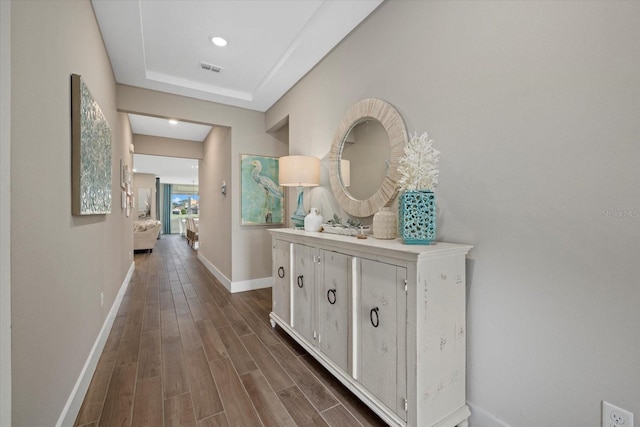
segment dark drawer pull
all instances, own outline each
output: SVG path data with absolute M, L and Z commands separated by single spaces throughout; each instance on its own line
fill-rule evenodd
M 283 266 L 280 266 L 278 270 L 278 277 L 280 278 L 284 278 L 285 274 L 285 271 Z
M 374 307 L 374 308 L 370 310 L 370 320 L 373 327 L 376 328 L 379 326 L 379 317 L 378 312 L 379 308 L 378 307 Z M 375 315 L 375 323 L 374 320 L 374 313 Z
M 303 275 L 301 275 L 297 277 L 297 284 L 299 288 L 303 288 L 304 285 L 303 280 Z
M 334 304 L 336 303 L 336 289 L 331 289 L 327 291 L 327 298 L 329 303 L 333 305 Z M 331 295 L 333 295 L 333 300 L 331 299 Z

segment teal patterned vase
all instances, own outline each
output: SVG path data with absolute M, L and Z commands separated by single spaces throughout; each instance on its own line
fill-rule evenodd
M 436 239 L 436 199 L 435 194 L 431 191 L 406 191 L 400 195 L 399 206 L 399 230 L 400 236 L 405 244 L 411 244 L 422 245 L 434 243 Z

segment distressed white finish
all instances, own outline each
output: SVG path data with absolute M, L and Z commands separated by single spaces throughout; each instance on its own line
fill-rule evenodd
M 314 341 L 316 337 L 313 323 L 313 293 L 315 281 L 314 272 L 314 248 L 307 246 L 294 243 L 292 253 L 293 264 L 292 277 L 293 282 L 292 291 L 292 324 L 308 341 Z
M 273 284 L 272 288 L 273 300 L 272 308 L 273 312 L 283 319 L 290 321 L 290 312 L 291 302 L 290 304 L 291 291 L 289 286 L 291 270 L 290 259 L 290 244 L 286 242 L 274 240 L 272 245 L 273 275 Z
M 360 332 L 360 338 L 358 342 L 361 357 L 358 361 L 360 375 L 357 380 L 402 418 L 406 421 L 406 413 L 404 409 L 404 402 L 407 397 L 406 388 L 406 324 L 407 320 L 405 283 L 406 279 L 406 268 L 383 262 L 361 259 L 360 264 L 360 277 L 358 289 L 359 299 L 358 322 L 357 327 Z
M 341 253 L 321 250 L 318 261 L 319 266 L 316 287 L 316 301 L 315 306 L 317 310 L 316 325 L 318 332 L 318 343 L 319 349 L 344 370 L 348 370 L 349 308 L 350 303 L 349 256 Z
M 387 423 L 394 426 L 444 427 L 465 426 L 470 413 L 465 401 L 465 256 L 472 246 L 445 243 L 423 246 L 404 245 L 397 240 L 356 239 L 352 237 L 288 229 L 272 229 L 274 253 L 274 310 L 270 315 L 272 323 L 280 326 Z M 346 289 L 335 294 L 347 296 L 346 312 L 332 317 L 327 311 L 327 289 Z M 291 247 L 289 262 L 294 272 L 282 281 L 278 277 L 279 266 L 287 264 L 285 247 Z M 326 319 L 336 320 L 339 327 L 328 335 Z M 287 318 L 283 304 L 291 304 L 292 318 Z M 303 288 L 298 287 L 297 278 L 304 275 Z M 283 285 L 295 295 L 290 299 Z M 294 294 L 305 288 L 307 293 Z M 345 366 L 344 348 L 347 352 Z

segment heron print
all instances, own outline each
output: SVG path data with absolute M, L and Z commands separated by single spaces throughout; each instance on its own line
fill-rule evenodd
M 242 155 L 242 225 L 283 224 L 284 191 L 278 184 L 278 158 L 248 155 Z

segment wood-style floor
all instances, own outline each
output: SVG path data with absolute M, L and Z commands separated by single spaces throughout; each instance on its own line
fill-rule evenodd
M 179 235 L 167 235 L 159 239 L 152 254 L 135 254 L 136 269 L 112 328 L 76 422 L 74 426 L 183 426 L 202 427 L 225 426 L 385 426 L 383 422 L 336 380 L 317 362 L 278 328 L 272 330 L 268 317 L 271 307 L 271 289 L 231 294 L 197 261 L 196 254 Z

